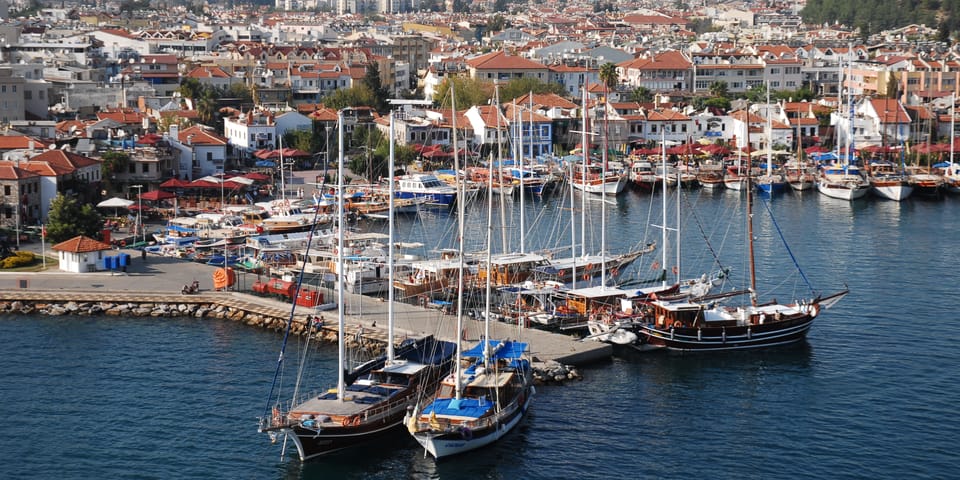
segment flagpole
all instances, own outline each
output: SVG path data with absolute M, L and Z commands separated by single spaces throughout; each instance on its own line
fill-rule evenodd
M 46 270 L 45 253 L 45 245 L 46 229 L 45 224 L 41 224 L 41 232 L 42 258 L 42 262 L 43 270 Z

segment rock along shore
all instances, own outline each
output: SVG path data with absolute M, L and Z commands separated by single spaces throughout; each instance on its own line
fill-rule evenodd
M 201 298 L 197 296 L 183 296 L 181 301 L 170 300 L 162 301 L 107 301 L 59 300 L 38 298 L 45 295 L 29 295 L 36 298 L 17 300 L 0 300 L 0 314 L 34 314 L 58 316 L 99 316 L 164 318 L 181 317 L 220 319 L 242 323 L 252 327 L 278 331 L 285 330 L 289 315 L 283 316 L 276 311 L 267 311 L 263 308 L 245 308 L 241 305 L 232 306 L 222 303 L 225 298 L 215 299 Z M 386 333 L 380 329 L 347 325 L 345 339 L 348 348 L 362 349 L 371 355 L 384 354 L 387 340 Z M 557 383 L 583 378 L 575 367 L 551 360 L 541 361 L 535 358 L 533 364 L 535 381 L 540 384 Z M 300 336 L 311 334 L 318 340 L 334 343 L 338 340 L 336 325 L 311 325 L 307 316 L 299 315 L 290 325 L 291 333 Z M 63 295 L 51 292 L 51 296 Z

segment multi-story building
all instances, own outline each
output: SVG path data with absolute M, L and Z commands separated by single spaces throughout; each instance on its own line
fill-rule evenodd
M 17 162 L 7 161 L 0 161 L 0 226 L 11 229 L 22 228 L 26 225 L 35 225 L 41 220 L 40 203 L 40 175 L 18 166 Z

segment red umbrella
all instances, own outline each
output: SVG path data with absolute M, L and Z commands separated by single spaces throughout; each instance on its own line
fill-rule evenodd
M 153 191 L 149 191 L 142 194 L 139 197 L 141 200 L 154 201 L 165 199 L 175 198 L 177 196 L 173 193 L 159 190 L 155 190 Z
M 193 188 L 220 188 L 220 184 L 218 183 L 208 181 L 204 180 L 195 180 L 188 185 L 188 187 Z
M 804 149 L 805 153 L 810 154 L 819 153 L 823 153 L 829 151 L 826 148 L 818 145 L 808 147 Z
M 243 175 L 243 177 L 256 181 L 262 182 L 270 180 L 270 177 L 267 175 L 255 172 L 251 172 Z
M 160 188 L 181 188 L 188 187 L 191 182 L 174 177 L 164 182 L 159 185 Z

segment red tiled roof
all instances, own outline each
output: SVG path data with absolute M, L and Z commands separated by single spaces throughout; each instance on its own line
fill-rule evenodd
M 188 144 L 188 137 L 192 137 L 189 141 L 196 145 L 226 145 L 227 139 L 218 135 L 211 130 L 206 129 L 199 125 L 195 125 L 179 132 L 179 141 L 183 144 Z
M 31 161 L 20 162 L 20 168 L 28 170 L 42 176 L 51 177 L 57 177 L 67 175 L 73 172 L 75 169 L 71 167 L 58 164 L 54 164 L 43 161 Z
M 489 70 L 526 70 L 547 69 L 546 65 L 517 56 L 511 56 L 502 51 L 497 51 L 476 57 L 467 61 L 468 65 L 476 69 Z
M 62 150 L 54 149 L 56 150 L 47 150 L 42 153 L 31 158 L 30 160 L 36 162 L 45 162 L 59 168 L 67 170 L 71 172 L 77 169 L 94 165 L 99 165 L 101 162 L 82 155 Z
M 50 247 L 54 250 L 75 253 L 83 253 L 109 250 L 113 247 L 105 243 L 82 235 L 80 235 L 57 244 Z
M 38 149 L 42 149 L 47 148 L 47 144 L 35 138 L 24 135 L 0 135 L 0 151 L 5 150 L 11 150 L 26 149 L 30 148 L 30 142 L 33 141 L 33 148 Z
M 910 123 L 910 119 L 907 113 L 896 99 L 891 99 L 873 98 L 871 102 L 872 107 L 877 113 L 880 123 L 884 124 L 889 123 Z
M 39 176 L 37 174 L 29 170 L 19 167 L 15 162 L 7 161 L 0 161 L 0 180 L 9 181 L 15 181 Z

